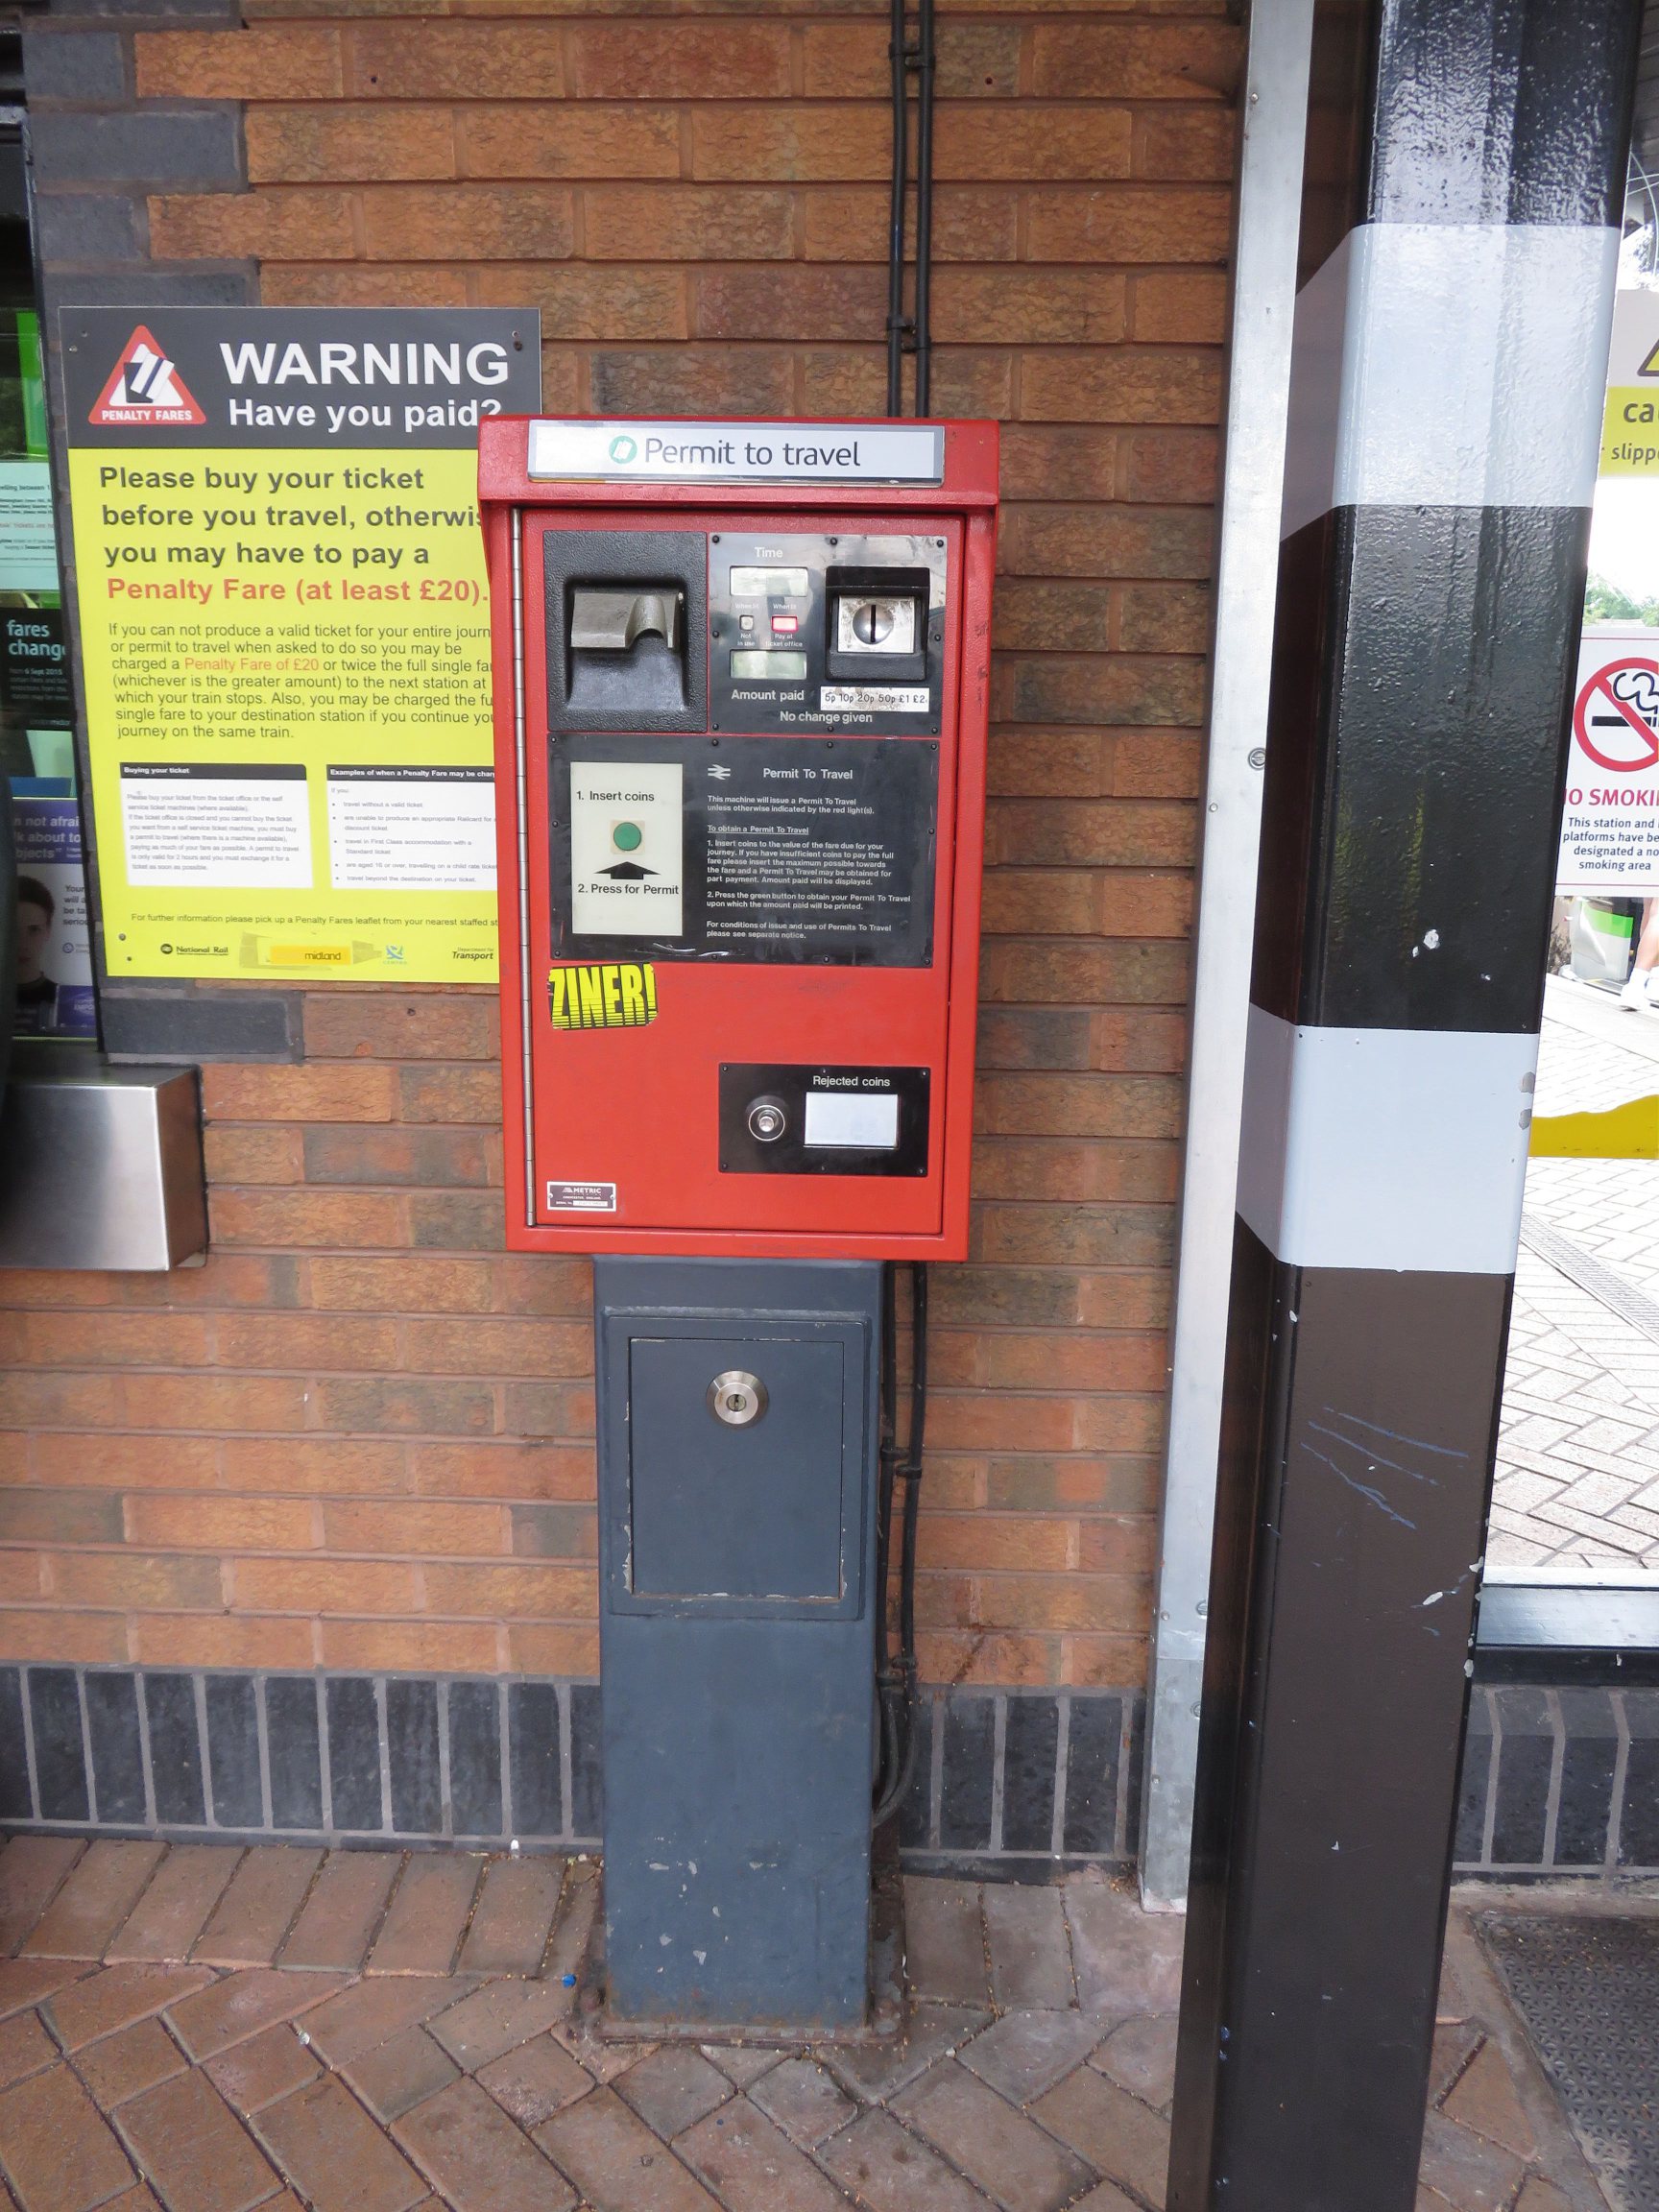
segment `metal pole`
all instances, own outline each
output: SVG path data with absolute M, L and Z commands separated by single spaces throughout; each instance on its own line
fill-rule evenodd
M 1519 1221 L 1558 819 L 1639 27 L 1638 0 L 1316 0 L 1261 861 L 1168 2212 L 1409 2212 L 1415 2201 L 1474 1619 Z
M 1216 610 L 1197 923 L 1186 1152 L 1177 1263 L 1170 1412 L 1149 1689 L 1140 1878 L 1146 1910 L 1180 1910 L 1186 1900 L 1220 1418 L 1268 695 L 1313 0 L 1257 0 L 1251 14 L 1244 97 L 1216 575 Z

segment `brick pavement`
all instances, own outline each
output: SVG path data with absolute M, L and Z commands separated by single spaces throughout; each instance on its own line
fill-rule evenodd
M 1182 1922 L 1142 1915 L 1130 1896 L 1093 1877 L 1044 1889 L 906 1883 L 909 2032 L 892 2042 L 791 2051 L 603 2042 L 583 1996 L 600 1874 L 589 1862 L 93 1841 L 26 1836 L 0 1849 L 0 2203 L 33 2212 L 1158 2212 L 1164 2202 Z M 1589 2212 L 1602 2205 L 1466 1926 L 1454 1914 L 1418 2212 Z
M 1659 1341 L 1523 1245 L 1512 1317 L 1487 1561 L 1499 1569 L 1659 1568 Z M 1529 1163 L 1526 1197 L 1527 1217 L 1551 1229 L 1641 1297 L 1659 1305 L 1659 1161 L 1540 1158 Z M 1603 995 L 1551 979 L 1547 1000 L 1536 1105 L 1546 1116 L 1602 1109 L 1659 1091 L 1659 1014 L 1623 1014 Z

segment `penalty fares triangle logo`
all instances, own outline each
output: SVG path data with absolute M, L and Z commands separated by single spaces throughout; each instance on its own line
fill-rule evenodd
M 146 326 L 137 325 L 90 412 L 88 421 L 95 427 L 172 427 L 205 424 L 206 418 L 175 366 Z

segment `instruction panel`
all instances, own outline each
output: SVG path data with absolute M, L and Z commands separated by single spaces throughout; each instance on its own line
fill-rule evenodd
M 78 601 L 105 952 L 110 974 L 192 977 L 281 973 L 414 981 L 490 980 L 496 972 L 489 604 L 476 497 L 477 424 L 489 415 L 533 413 L 540 403 L 540 319 L 530 310 L 62 309 Z
M 556 958 L 586 957 L 613 943 L 625 955 L 628 938 L 651 940 L 656 957 L 764 963 L 917 968 L 931 963 L 939 752 L 936 740 L 687 738 L 669 747 L 653 740 L 581 737 L 554 742 L 551 864 Z

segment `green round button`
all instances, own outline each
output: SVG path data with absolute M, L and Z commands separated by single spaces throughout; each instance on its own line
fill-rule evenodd
M 625 821 L 615 825 L 613 830 L 613 842 L 616 849 L 624 853 L 636 852 L 643 842 L 643 832 L 636 823 Z

